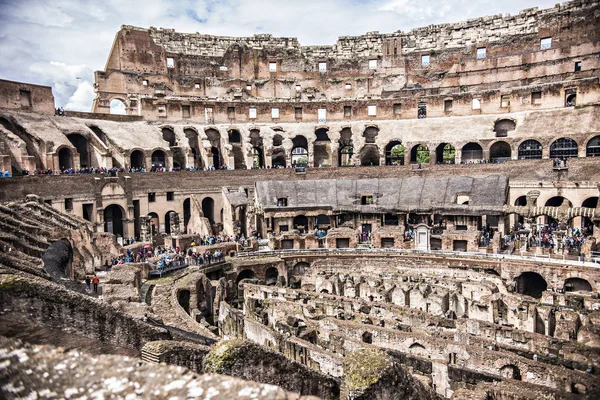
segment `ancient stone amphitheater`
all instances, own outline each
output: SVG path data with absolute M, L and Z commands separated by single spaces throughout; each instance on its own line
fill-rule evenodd
M 0 168 L 12 176 L 0 179 L 0 398 L 131 399 L 460 399 L 487 400 L 600 399 L 600 205 L 598 201 L 600 186 L 600 2 L 574 0 L 546 10 L 527 9 L 514 16 L 500 15 L 394 33 L 340 38 L 333 46 L 301 46 L 296 39 L 257 35 L 243 39 L 124 26 L 117 34 L 104 71 L 95 72 L 97 95 L 91 113 L 55 112 L 51 88 L 0 80 Z M 85 279 L 98 276 L 98 291 L 86 288 Z M 125 115 L 112 114 L 119 103 Z

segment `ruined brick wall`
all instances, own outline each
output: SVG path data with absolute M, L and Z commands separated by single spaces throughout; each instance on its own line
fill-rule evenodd
M 4 313 L 21 313 L 26 309 L 31 319 L 39 324 L 43 324 L 55 329 L 71 329 L 79 334 L 139 351 L 147 341 L 170 339 L 170 334 L 164 330 L 153 326 L 120 312 L 101 302 L 88 296 L 68 290 L 42 279 L 31 276 L 23 276 L 8 274 L 3 274 L 0 283 L 0 306 Z
M 54 115 L 55 111 L 54 99 L 51 87 L 25 83 L 4 80 L 0 80 L 0 109 L 3 109 L 20 112 L 33 112 L 45 115 Z
M 354 105 L 352 114 L 366 114 L 367 105 L 377 105 L 378 109 L 393 109 L 380 98 L 395 98 L 395 112 L 385 111 L 395 118 L 417 118 L 416 103 L 426 101 L 434 116 L 505 112 L 500 103 L 500 96 L 511 92 L 500 88 L 513 88 L 511 109 L 515 110 L 551 107 L 564 101 L 564 85 L 580 86 L 578 101 L 594 102 L 597 96 L 587 90 L 598 67 L 598 9 L 598 1 L 572 1 L 547 10 L 527 9 L 514 16 L 488 16 L 451 24 L 433 25 L 408 31 L 385 34 L 370 32 L 362 36 L 340 37 L 333 46 L 301 46 L 295 38 L 277 38 L 265 33 L 248 37 L 230 37 L 180 33 L 170 29 L 142 28 L 126 25 L 117 33 L 105 70 L 95 72 L 99 91 L 93 107 L 94 112 L 108 113 L 111 99 L 124 101 L 129 114 L 137 115 L 141 101 L 141 115 L 150 120 L 175 120 L 186 118 L 197 121 L 246 121 L 248 114 L 247 105 L 261 107 L 260 102 L 278 100 L 282 120 L 295 118 L 294 105 L 305 108 L 306 119 L 312 110 L 309 101 L 335 109 Z M 530 101 L 531 92 L 543 92 L 544 102 L 540 104 Z M 478 98 L 483 105 L 480 109 L 471 109 L 472 98 Z M 540 40 L 552 37 L 552 45 L 542 47 Z M 335 111 L 329 118 L 343 120 L 346 116 Z M 241 104 L 246 106 L 229 113 L 226 108 Z M 574 72 L 575 61 L 582 62 L 581 71 Z M 447 109 L 444 102 L 454 99 L 455 104 Z M 486 49 L 483 58 L 477 49 Z M 588 84 L 580 80 L 592 77 Z M 551 77 L 540 84 L 541 77 Z M 521 91 L 528 92 L 524 100 Z M 382 117 L 379 110 L 375 119 Z

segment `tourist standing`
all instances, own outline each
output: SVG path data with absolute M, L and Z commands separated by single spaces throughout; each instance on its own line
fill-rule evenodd
M 93 275 L 92 281 L 94 293 L 98 294 L 98 289 L 99 279 L 96 274 Z

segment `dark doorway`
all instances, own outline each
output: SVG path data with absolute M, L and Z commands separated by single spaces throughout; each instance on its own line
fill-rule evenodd
M 86 138 L 79 134 L 71 134 L 67 136 L 67 137 L 71 144 L 76 148 L 80 158 L 80 163 L 79 168 L 86 168 L 91 166 L 90 154 L 89 149 L 89 143 Z
M 63 170 L 73 168 L 73 158 L 71 150 L 69 148 L 63 147 L 59 152 L 58 154 L 59 158 L 59 166 L 61 170 Z
M 121 207 L 113 204 L 114 205 L 110 205 L 104 209 L 104 231 L 123 237 L 123 213 Z
M 214 218 L 214 201 L 211 197 L 207 197 L 202 200 L 202 210 L 204 215 L 209 221 L 211 225 L 215 223 Z
M 536 298 L 541 298 L 543 293 L 547 288 L 547 283 L 543 277 L 537 273 L 533 272 L 523 272 L 516 280 L 516 289 L 517 293 L 527 295 Z

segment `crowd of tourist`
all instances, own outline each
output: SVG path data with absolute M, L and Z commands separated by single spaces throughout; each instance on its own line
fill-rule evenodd
M 555 249 L 558 251 L 580 252 L 582 246 L 586 241 L 586 237 L 592 234 L 589 227 L 584 229 L 575 227 L 569 229 L 565 232 L 561 231 L 560 235 L 558 234 L 559 226 L 557 222 L 539 227 L 535 226 L 530 230 L 525 229 L 523 224 L 519 223 L 512 232 L 504 237 L 504 241 L 506 245 L 513 245 L 514 248 L 521 248 L 525 245 L 525 251 L 532 247 L 539 247 L 550 250 Z

